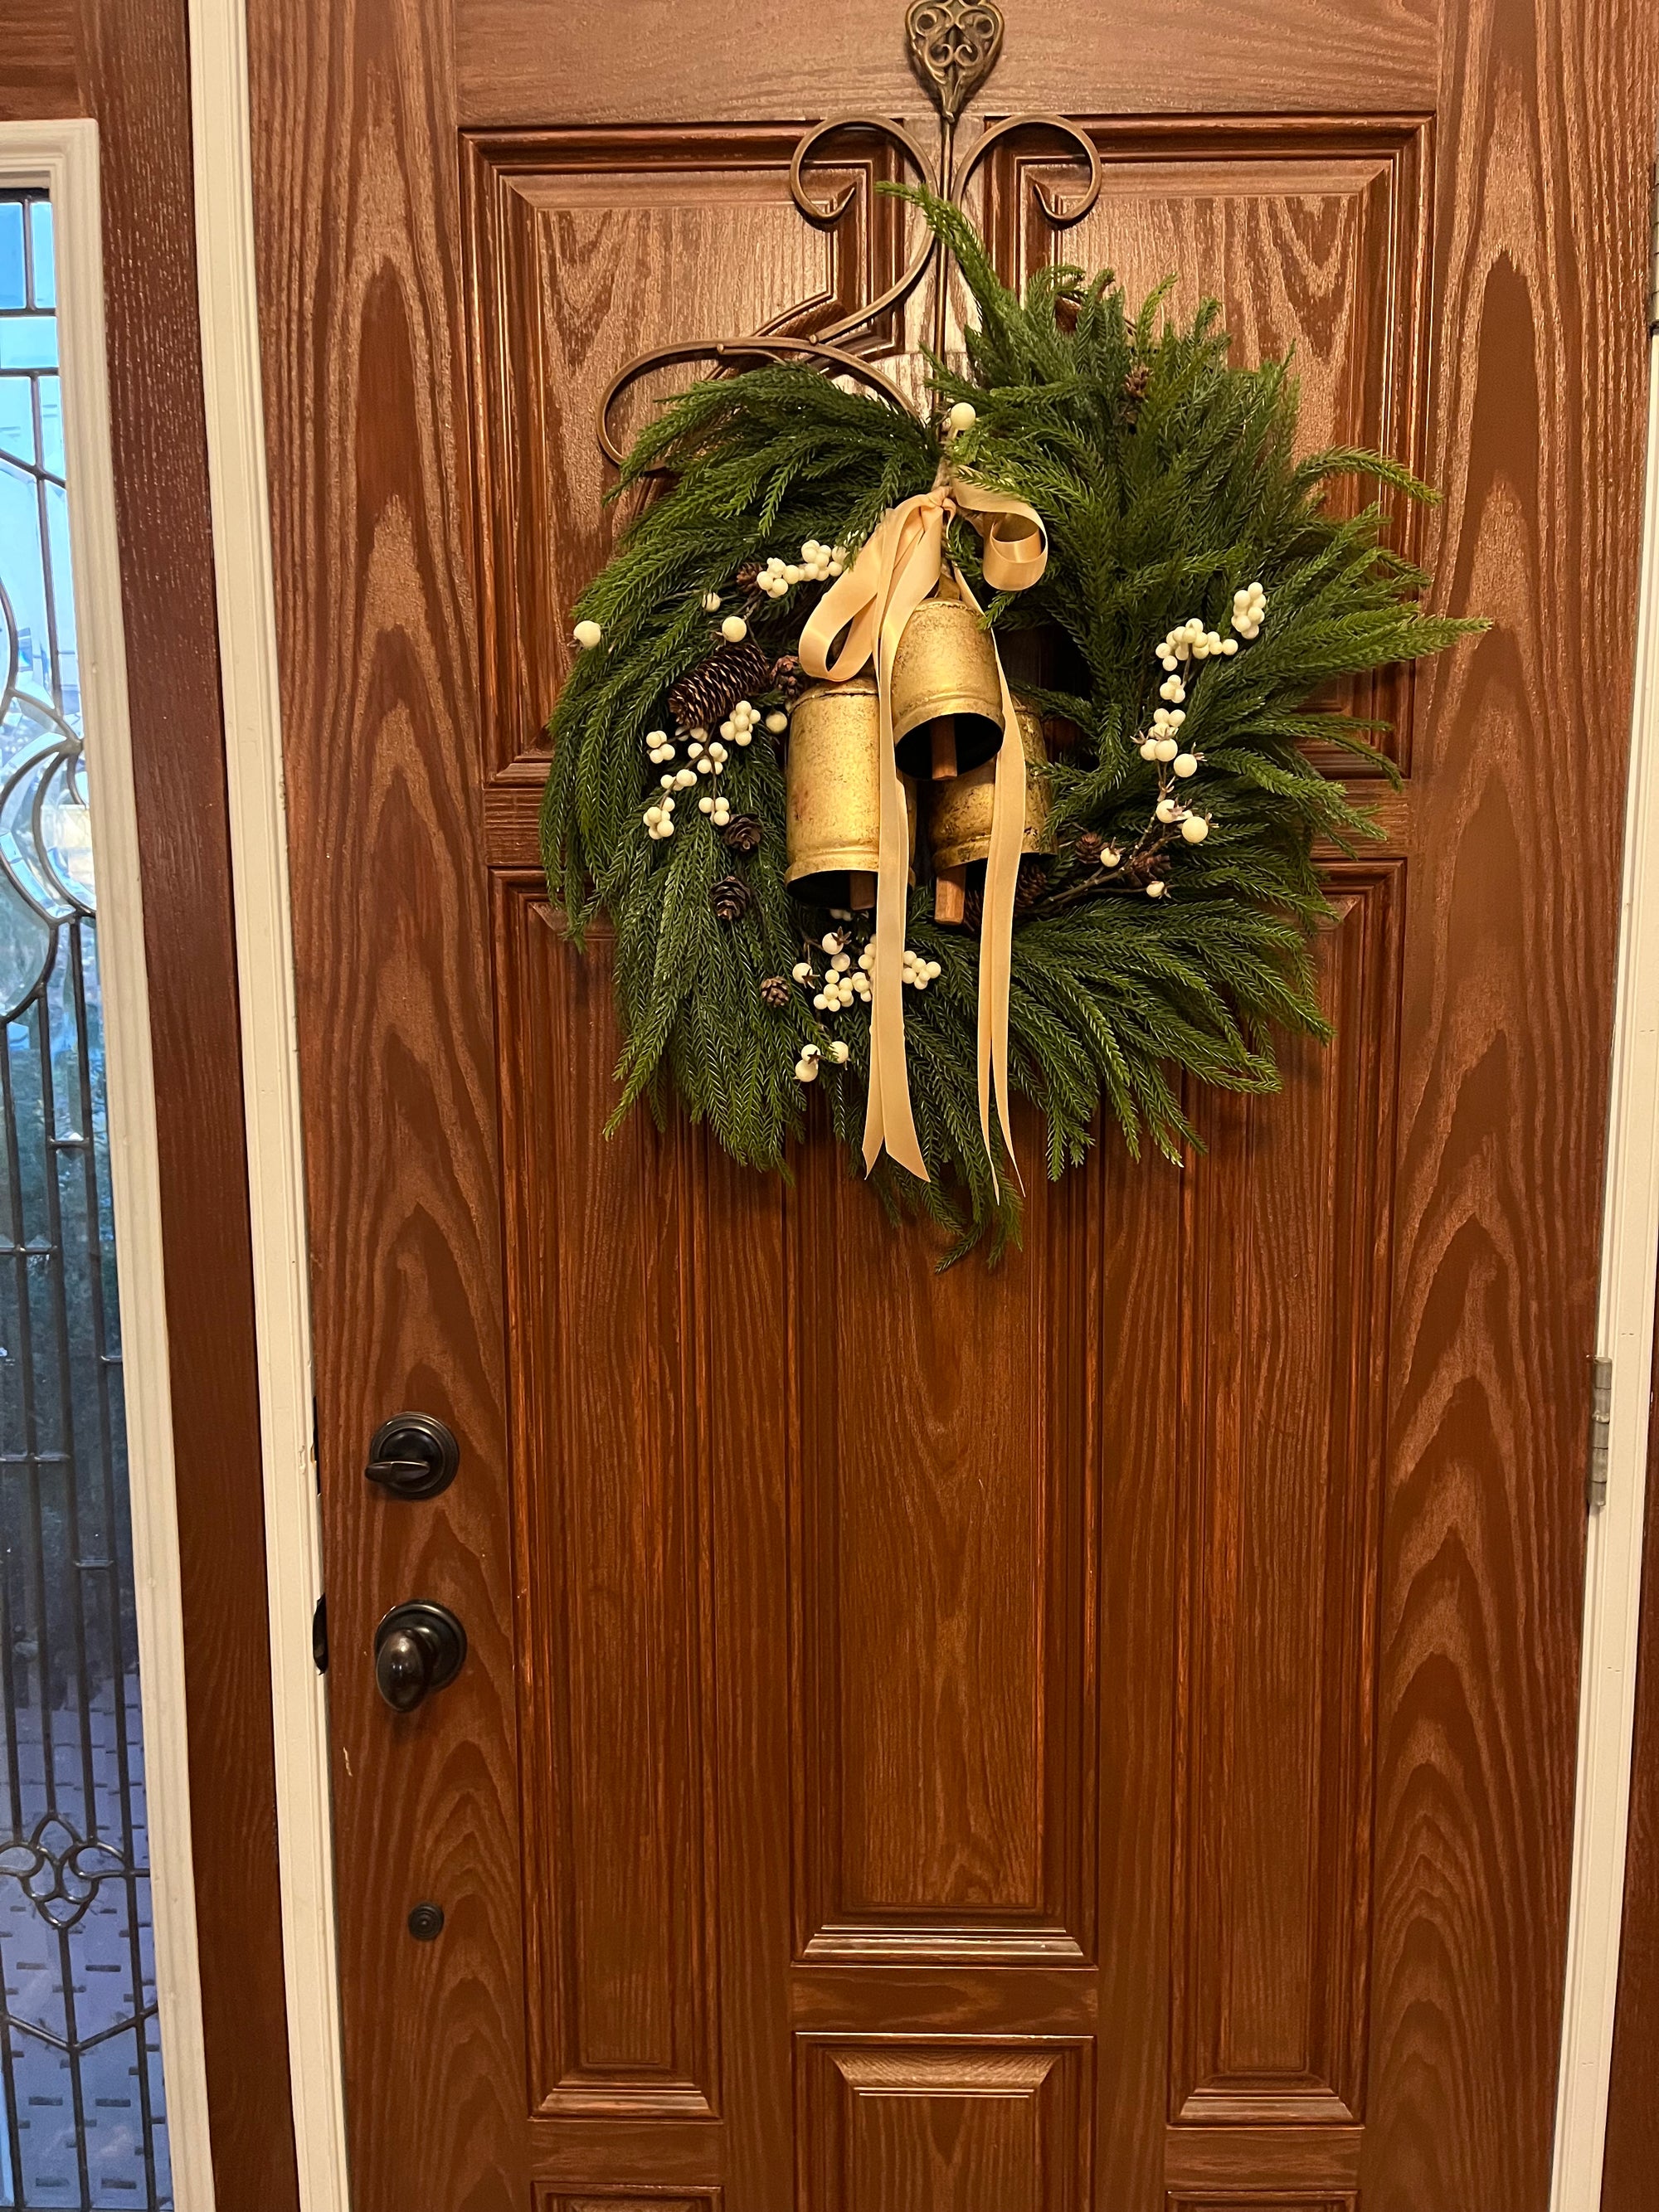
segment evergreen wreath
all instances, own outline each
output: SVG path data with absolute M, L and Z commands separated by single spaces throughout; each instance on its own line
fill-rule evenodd
M 985 605 L 998 637 L 1037 624 L 1059 635 L 1063 681 L 1019 690 L 1078 735 L 1049 770 L 1053 855 L 1024 863 L 1013 941 L 1009 1046 L 1012 1083 L 1043 1115 L 1051 1177 L 1084 1158 L 1103 1100 L 1136 1155 L 1145 1137 L 1172 1159 L 1196 1139 L 1182 1101 L 1183 1077 L 1248 1093 L 1277 1089 L 1276 1029 L 1328 1039 L 1310 942 L 1329 915 L 1312 855 L 1321 838 L 1346 850 L 1381 831 L 1304 750 L 1333 744 L 1398 777 L 1370 740 L 1382 727 L 1319 703 L 1333 681 L 1438 652 L 1480 623 L 1427 617 L 1416 603 L 1427 578 L 1383 543 L 1381 506 L 1342 517 L 1325 500 L 1333 480 L 1358 475 L 1419 501 L 1434 495 L 1399 464 L 1355 447 L 1297 455 L 1297 392 L 1286 361 L 1235 368 L 1212 301 L 1182 327 L 1164 317 L 1165 285 L 1132 317 L 1111 275 L 1044 267 L 1018 298 L 1000 283 L 974 229 L 952 206 L 909 188 L 959 267 L 977 311 L 963 374 L 930 356 L 935 418 L 927 422 L 798 364 L 769 365 L 699 382 L 672 401 L 632 447 L 612 497 L 665 476 L 577 609 L 580 657 L 556 708 L 541 836 L 550 886 L 576 945 L 599 915 L 613 926 L 622 1094 L 610 1127 L 642 1100 L 662 1122 L 673 1095 L 741 1162 L 783 1173 L 816 1091 L 857 1165 L 869 1054 L 867 935 L 848 915 L 805 908 L 786 889 L 782 737 L 800 679 L 793 649 L 811 607 L 890 506 L 933 484 L 947 440 L 957 469 L 1034 507 L 1048 526 L 1049 564 L 1036 587 Z M 977 940 L 936 921 L 926 884 L 908 894 L 905 1034 L 915 1125 L 933 1181 L 925 1184 L 884 1155 L 871 1178 L 891 1212 L 926 1211 L 954 1231 L 953 1258 L 984 1237 L 994 1258 L 1018 1228 L 1018 1194 L 986 1155 L 976 1110 Z M 953 522 L 947 550 L 983 600 L 977 538 Z

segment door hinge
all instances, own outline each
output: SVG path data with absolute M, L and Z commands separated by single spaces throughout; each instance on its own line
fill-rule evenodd
M 1613 1371 L 1612 1358 L 1598 1356 L 1592 1361 L 1592 1400 L 1589 1427 L 1587 1500 L 1590 1510 L 1597 1510 L 1605 1504 L 1607 1492 Z
M 329 1658 L 326 1598 L 325 1593 L 319 1597 L 313 1613 L 312 1630 L 312 1648 L 314 1664 L 319 1674 L 325 1674 L 328 1668 Z

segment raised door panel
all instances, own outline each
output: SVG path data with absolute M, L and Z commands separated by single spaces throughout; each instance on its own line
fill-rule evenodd
M 796 2060 L 800 2212 L 1084 2212 L 1090 2200 L 1089 2046 L 1066 2040 L 842 2040 L 802 2037 Z
M 1185 318 L 1213 296 L 1239 362 L 1268 360 L 1293 351 L 1304 447 L 1354 444 L 1379 449 L 1422 473 L 1426 432 L 1431 167 L 1429 126 L 1420 119 L 1239 118 L 1088 124 L 1102 159 L 1104 180 L 1097 204 L 1075 227 L 1055 233 L 1038 196 L 1075 207 L 1081 171 L 1057 161 L 1039 138 L 1009 156 L 994 177 L 991 219 L 1009 262 L 1022 270 L 1056 258 L 1114 270 L 1133 306 L 1171 278 L 1170 312 Z M 1342 702 L 1356 714 L 1395 723 L 1376 742 L 1403 766 L 1410 763 L 1410 675 L 1390 674 L 1351 687 Z M 1397 546 L 1413 555 L 1420 544 L 1420 509 L 1385 494 Z M 1336 483 L 1332 497 L 1354 503 L 1372 495 L 1369 482 Z
M 488 134 L 463 141 L 471 283 L 472 400 L 478 498 L 484 743 L 488 772 L 538 777 L 546 765 L 544 727 L 570 664 L 571 606 L 611 556 L 623 509 L 604 504 L 614 476 L 598 444 L 599 412 L 615 377 L 640 354 L 660 347 L 771 329 L 808 333 L 877 294 L 886 283 L 897 225 L 872 188 L 891 165 L 879 147 L 812 172 L 811 222 L 792 193 L 790 165 L 797 130 L 758 128 L 715 133 L 592 132 Z M 694 360 L 641 379 L 611 416 L 612 434 L 624 449 L 659 401 L 709 366 Z
M 686 2116 L 714 2108 L 713 1853 L 708 1838 L 706 1485 L 684 1409 L 695 1402 L 687 1272 L 689 1144 L 636 1115 L 614 1140 L 605 1138 L 615 1050 L 608 945 L 596 939 L 580 960 L 561 941 L 539 882 L 507 878 L 495 889 L 502 1053 L 506 1246 L 512 1353 L 509 1378 L 518 1551 L 520 1699 L 523 1743 L 526 1936 L 532 2110 L 550 2115 Z
M 1169 2192 L 1166 2200 L 1167 2212 L 1357 2212 L 1358 2197 L 1349 2191 L 1338 2195 L 1322 2193 L 1309 2195 L 1276 2191 L 1267 2195 L 1255 2193 L 1217 2194 L 1209 2191 L 1199 2196 L 1176 2191 Z
M 1086 1172 L 1062 1193 L 1041 1180 L 1030 1129 L 1022 1153 L 1031 1165 L 1025 1248 L 989 1271 L 976 1259 L 939 1275 L 938 1241 L 919 1231 L 896 1235 L 823 1136 L 801 1159 L 787 1256 L 799 1441 L 796 1480 L 798 1953 L 809 1959 L 1036 1957 L 1073 1961 L 1092 1954 L 1094 1513 L 1086 1455 L 1091 1273 L 1084 1249 L 1099 1177 Z
M 1403 884 L 1401 863 L 1341 862 L 1327 872 L 1339 920 L 1322 948 L 1334 1044 L 1288 1051 L 1285 1090 L 1268 1101 L 1218 1097 L 1203 1102 L 1201 1125 L 1209 1149 L 1187 1175 L 1182 1249 L 1182 1518 L 1179 1535 L 1171 2118 L 1187 2122 L 1346 2122 L 1362 2117 L 1371 1869 L 1377 1555 L 1384 1437 L 1394 1097 Z
M 720 2193 L 686 2195 L 674 2189 L 665 2192 L 642 2192 L 635 2188 L 622 2193 L 592 2193 L 568 2194 L 559 2189 L 538 2189 L 535 2199 L 535 2212 L 719 2212 Z

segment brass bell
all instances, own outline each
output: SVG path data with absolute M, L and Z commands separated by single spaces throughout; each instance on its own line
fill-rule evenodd
M 927 786 L 927 822 L 935 880 L 935 916 L 941 923 L 962 920 L 966 867 L 987 860 L 991 846 L 996 763 L 993 760 L 966 774 Z M 1022 853 L 1031 854 L 1053 850 L 1048 830 L 1050 805 L 1047 778 L 1042 772 L 1048 760 L 1041 714 L 1026 701 L 1016 699 L 1016 708 L 1026 769 Z
M 995 647 L 975 611 L 957 596 L 946 580 L 939 592 L 914 610 L 894 657 L 891 678 L 894 732 L 901 769 L 919 777 L 939 779 L 975 768 L 995 755 L 1002 740 L 1003 703 Z
M 862 910 L 874 906 L 879 859 L 881 739 L 879 702 L 874 678 L 866 674 L 839 684 L 816 684 L 803 692 L 792 711 L 786 766 L 787 884 L 796 896 L 812 904 Z M 917 823 L 914 784 L 903 777 L 912 859 Z

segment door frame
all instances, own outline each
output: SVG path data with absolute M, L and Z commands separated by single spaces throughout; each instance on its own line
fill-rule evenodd
M 314 1430 L 309 1277 L 276 626 L 259 345 L 246 18 L 243 0 L 188 0 L 198 277 L 240 1018 L 263 1474 L 278 1854 L 294 2129 L 301 2212 L 349 2212 L 350 2200 L 341 2029 L 325 1676 L 315 1663 L 313 1631 L 324 1586 Z
M 1659 1225 L 1659 169 L 1656 166 L 1645 489 L 1622 881 L 1596 1352 L 1611 1362 L 1605 1500 L 1590 1510 L 1587 1540 L 1574 1853 L 1551 2212 L 1600 2212 L 1620 1966 L 1639 1644 Z
M 214 2212 L 215 2200 L 192 1840 L 183 1591 L 164 1264 L 162 1201 L 138 820 L 134 780 L 107 359 L 98 124 L 81 118 L 0 122 L 0 185 L 45 190 L 52 209 L 70 549 L 84 711 L 84 750 L 94 798 L 92 829 L 99 919 L 99 971 L 105 1011 L 106 1104 L 121 1336 L 158 2015 L 175 2201 L 179 2212 Z
M 294 2104 L 303 2212 L 349 2212 L 325 1695 L 311 1657 L 311 1614 L 323 1586 L 312 1425 L 312 1353 L 274 596 L 260 381 L 246 25 L 242 0 L 190 0 L 199 282 L 222 660 L 253 1225 L 283 1900 Z M 1639 1010 L 1659 1006 L 1659 371 L 1651 404 L 1641 635 L 1632 720 L 1597 1350 L 1615 1352 L 1607 1504 L 1591 1515 L 1588 1540 L 1573 1872 L 1551 2212 L 1598 2212 L 1611 2060 L 1629 1788 L 1659 1214 L 1659 1024 Z

